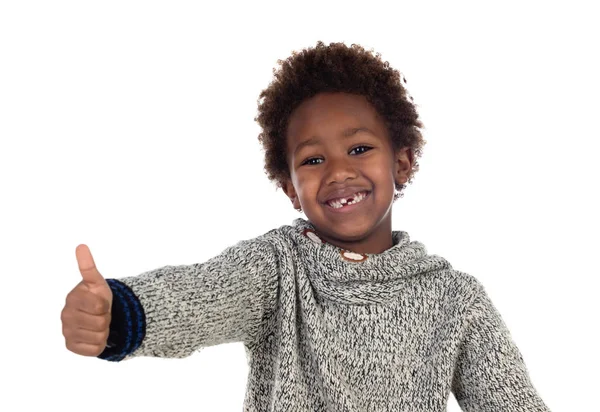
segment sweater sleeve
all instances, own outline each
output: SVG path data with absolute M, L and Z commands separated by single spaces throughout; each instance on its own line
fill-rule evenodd
M 204 347 L 231 342 L 243 342 L 251 348 L 259 338 L 264 321 L 274 308 L 278 289 L 279 271 L 278 262 L 274 245 L 267 241 L 256 238 L 239 242 L 203 263 L 185 265 L 165 266 L 134 276 L 117 279 L 106 279 L 113 292 L 112 316 L 107 346 L 98 358 L 117 362 L 135 357 L 144 356 L 168 358 L 183 358 Z
M 460 347 L 452 383 L 452 391 L 461 409 L 466 412 L 551 412 L 533 386 L 523 358 L 499 312 L 493 304 L 482 285 L 478 282 L 479 290 L 467 313 L 467 324 Z

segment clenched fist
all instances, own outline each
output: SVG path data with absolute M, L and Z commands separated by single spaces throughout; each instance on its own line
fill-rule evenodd
M 107 282 L 98 271 L 90 251 L 84 243 L 76 247 L 76 257 L 81 275 L 83 280 L 68 293 L 65 305 L 61 313 L 62 329 L 67 349 L 77 354 L 85 356 L 97 356 L 103 352 L 106 347 L 111 319 L 111 310 L 113 297 L 112 292 Z

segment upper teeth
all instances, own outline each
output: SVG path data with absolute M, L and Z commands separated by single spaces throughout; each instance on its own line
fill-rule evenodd
M 368 192 L 364 191 L 362 192 L 358 192 L 351 196 L 347 198 L 338 199 L 329 201 L 327 202 L 331 207 L 336 208 L 340 208 L 345 205 L 350 205 L 355 204 L 361 201 L 366 197 L 367 193 Z M 354 199 L 350 202 L 347 202 L 349 198 L 350 198 Z

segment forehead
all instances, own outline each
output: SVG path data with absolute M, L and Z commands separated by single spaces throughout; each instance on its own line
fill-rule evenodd
M 349 127 L 366 127 L 384 138 L 386 128 L 385 124 L 375 109 L 364 96 L 345 93 L 322 93 L 302 102 L 292 113 L 289 120 L 286 134 L 288 150 L 293 150 L 295 146 L 303 140 L 314 137 L 323 138 L 339 135 Z

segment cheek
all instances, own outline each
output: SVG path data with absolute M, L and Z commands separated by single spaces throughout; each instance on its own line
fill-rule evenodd
M 373 160 L 369 165 L 365 166 L 364 171 L 375 181 L 379 183 L 385 183 L 394 178 L 393 173 L 393 168 L 384 159 Z
M 305 171 L 301 171 L 300 173 L 296 173 L 296 177 L 294 185 L 300 197 L 306 197 L 315 196 L 318 191 L 319 187 L 320 177 L 313 173 Z
M 389 163 L 382 159 L 379 163 L 372 163 L 372 166 L 364 170 L 370 180 L 380 189 L 378 190 L 388 191 L 393 194 L 395 187 L 395 177 L 393 174 L 393 167 Z

